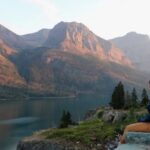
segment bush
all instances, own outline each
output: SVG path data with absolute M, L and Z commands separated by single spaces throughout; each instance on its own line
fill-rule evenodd
M 63 112 L 61 119 L 61 122 L 59 126 L 61 128 L 66 128 L 70 125 L 76 124 L 72 121 L 72 120 L 70 112 L 66 111 L 68 112 L 64 111 Z

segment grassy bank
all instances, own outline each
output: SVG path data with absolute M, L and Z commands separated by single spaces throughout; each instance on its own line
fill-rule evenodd
M 105 122 L 100 118 L 91 119 L 86 121 L 81 122 L 79 125 L 70 127 L 68 128 L 60 128 L 50 129 L 43 132 L 42 131 L 42 136 L 44 136 L 46 140 L 47 139 L 62 139 L 67 141 L 78 142 L 79 142 L 87 146 L 96 144 L 98 143 L 105 144 L 114 139 L 118 133 L 124 132 L 123 131 L 126 125 L 137 122 L 138 117 L 141 117 L 136 113 L 139 112 L 137 109 L 129 109 L 131 110 L 127 110 L 128 116 L 124 121 L 113 123 L 109 123 Z M 143 107 L 142 109 L 138 109 L 141 111 L 145 113 L 145 109 Z
M 94 144 L 98 142 L 103 143 L 101 142 L 106 142 L 110 140 L 114 139 L 114 138 L 116 134 L 115 126 L 110 125 L 112 124 L 107 124 L 102 121 L 98 119 L 95 120 L 85 121 L 84 121 L 77 126 L 71 127 L 70 128 L 50 129 L 41 134 L 44 135 L 46 139 L 63 139 L 71 141 L 78 142 L 76 141 L 83 143 L 81 144 L 89 145 Z

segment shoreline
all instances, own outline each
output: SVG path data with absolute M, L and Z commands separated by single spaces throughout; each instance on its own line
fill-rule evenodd
M 58 97 L 60 96 L 55 97 L 54 95 L 54 97 L 50 96 L 44 97 L 40 97 L 36 96 L 38 97 L 34 97 L 20 98 L 5 98 L 1 99 L 0 97 L 0 101 L 7 101 L 20 100 L 20 99 L 23 100 L 27 100 L 40 99 L 73 99 L 77 97 L 78 96 L 64 96 L 60 97 L 62 96 Z

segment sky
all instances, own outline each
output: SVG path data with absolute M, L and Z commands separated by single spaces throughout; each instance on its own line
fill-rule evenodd
M 0 24 L 10 29 L 18 34 L 25 34 L 35 32 L 43 28 L 52 28 L 61 21 L 71 22 L 72 21 L 80 22 L 84 24 L 90 28 L 93 32 L 101 37 L 106 39 L 110 39 L 116 37 L 121 36 L 129 32 L 134 31 L 139 33 L 146 34 L 150 35 L 150 0 L 0 0 L 1 4 L 0 5 Z

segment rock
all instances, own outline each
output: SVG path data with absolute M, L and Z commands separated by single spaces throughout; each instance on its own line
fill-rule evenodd
M 111 123 L 113 122 L 115 116 L 115 112 L 112 110 L 108 111 L 106 111 L 104 112 L 102 117 L 103 121 Z
M 125 120 L 128 116 L 128 111 L 124 110 L 116 110 L 111 107 L 101 107 L 93 110 L 91 110 L 86 113 L 85 118 L 87 120 L 96 118 L 101 119 L 105 122 L 112 123 L 120 122 Z
M 94 118 L 97 111 L 97 109 L 92 109 L 94 110 L 90 110 L 85 114 L 84 119 L 86 120 L 93 119 Z
M 102 120 L 109 123 L 114 123 L 124 121 L 128 116 L 126 111 L 118 110 L 110 109 L 106 110 L 108 109 L 105 109 L 102 116 Z
M 40 141 L 29 141 L 25 142 L 23 141 L 19 142 L 18 147 L 17 145 L 17 150 L 91 150 L 89 149 L 81 147 L 83 146 L 79 147 L 81 146 L 76 146 L 76 143 L 73 147 L 73 145 L 66 144 L 68 145 L 65 144 L 54 142 L 46 140 L 42 140 Z
M 97 147 L 101 147 L 103 145 L 99 143 L 98 142 Z
M 105 146 L 106 149 L 109 150 L 113 150 L 117 148 L 119 144 L 119 140 L 120 139 L 116 138 L 112 141 L 109 141 Z
M 127 117 L 127 113 L 126 113 L 122 111 L 118 112 L 120 111 L 116 111 L 115 114 L 113 121 L 113 123 L 124 121 Z
M 17 150 L 108 150 L 110 146 L 111 150 L 113 149 L 111 148 L 116 146 L 115 145 L 113 141 L 112 142 L 108 142 L 107 146 L 104 146 L 107 144 L 101 143 L 96 143 L 96 141 L 95 140 L 95 144 L 92 144 L 89 146 L 82 145 L 81 142 L 78 141 L 74 142 L 68 141 L 57 139 L 51 139 L 51 140 L 40 138 L 42 137 L 34 136 L 33 134 L 33 136 L 26 138 L 19 142 L 17 146 Z
M 17 147 L 17 150 L 62 150 L 63 148 L 61 145 L 53 144 L 47 141 L 29 141 L 31 142 L 27 141 L 29 142 L 20 142 Z
M 57 139 L 51 139 L 51 140 L 43 138 L 37 135 L 32 135 L 34 136 L 28 137 L 19 142 L 17 146 L 17 150 L 90 150 L 92 149 L 83 145 L 78 141 L 74 143 L 75 142 L 67 141 L 66 141 L 62 139 L 61 140 Z

